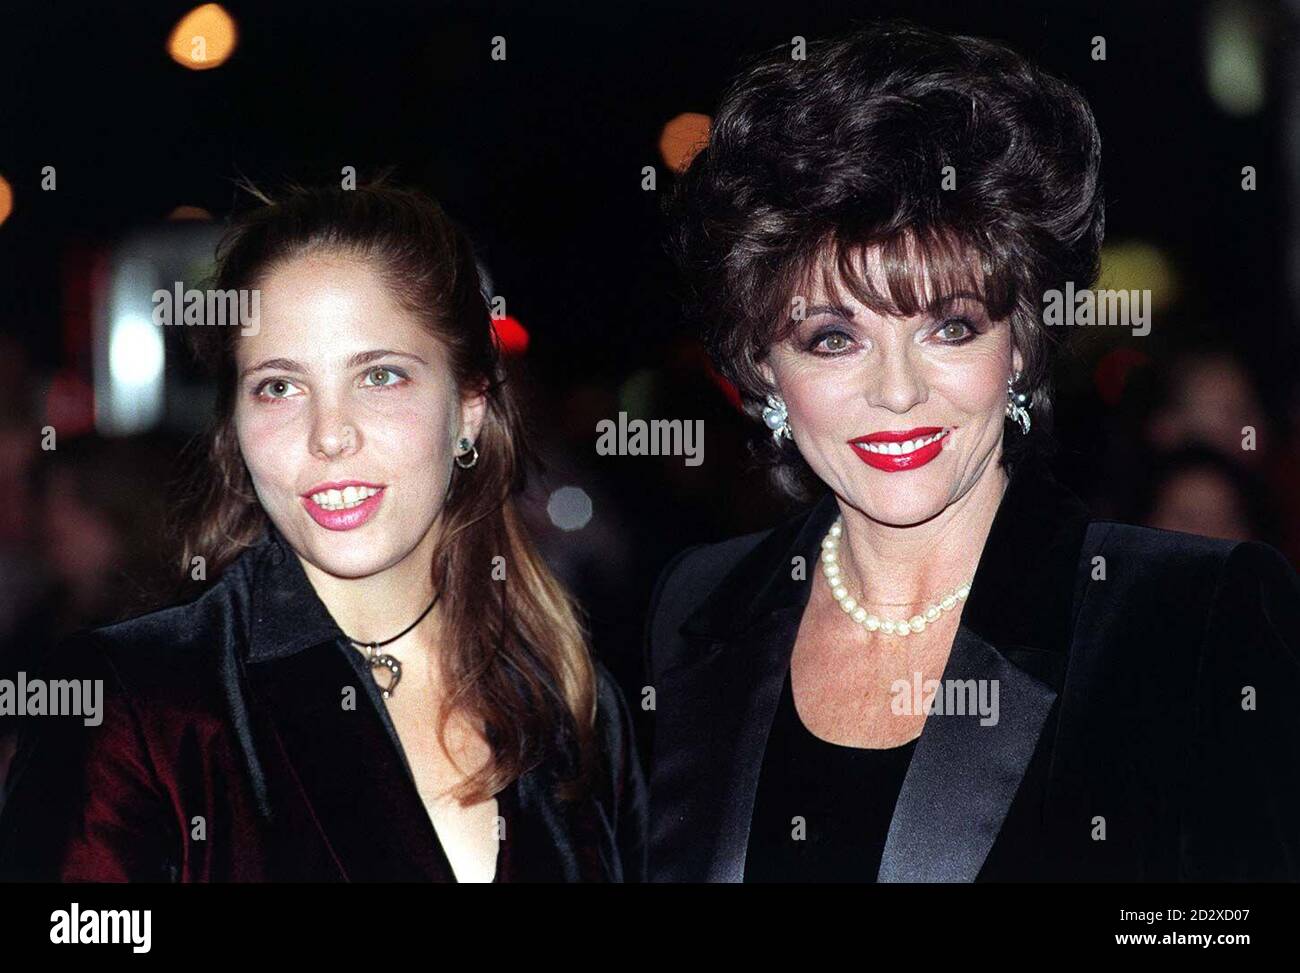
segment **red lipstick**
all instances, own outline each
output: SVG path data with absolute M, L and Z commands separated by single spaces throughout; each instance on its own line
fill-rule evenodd
M 355 529 L 370 519 L 378 509 L 385 494 L 386 485 L 351 480 L 324 482 L 316 485 L 300 496 L 306 510 L 315 522 L 328 530 L 343 531 Z M 348 496 L 345 492 L 352 487 L 352 505 L 340 506 L 347 503 Z M 320 497 L 327 506 L 323 505 L 314 497 Z M 321 494 L 336 493 L 333 498 Z
M 919 468 L 939 455 L 951 431 L 949 427 L 918 427 L 912 429 L 897 431 L 892 430 L 877 432 L 848 441 L 855 454 L 871 467 L 886 472 L 897 472 Z M 931 438 L 928 443 L 903 451 L 905 443 Z M 899 444 L 900 452 L 887 452 L 886 446 L 891 443 Z M 881 448 L 868 450 L 867 444 Z

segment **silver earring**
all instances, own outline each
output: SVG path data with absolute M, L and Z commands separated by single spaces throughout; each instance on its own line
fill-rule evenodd
M 772 431 L 774 440 L 779 446 L 782 435 L 792 440 L 792 431 L 788 422 L 788 413 L 786 405 L 779 396 L 770 394 L 766 396 L 767 407 L 762 410 L 762 418 L 768 429 Z
M 458 445 L 461 453 L 456 456 L 454 460 L 457 466 L 463 469 L 467 469 L 472 467 L 478 462 L 478 452 L 477 448 L 468 438 L 462 437 L 459 441 Z M 462 462 L 462 460 L 468 453 L 470 456 L 469 462 Z
M 1005 411 L 1006 416 L 1019 424 L 1023 434 L 1028 435 L 1031 425 L 1031 418 L 1029 412 L 1032 402 L 1029 394 L 1024 392 L 1015 392 L 1014 387 L 1014 381 L 1018 381 L 1021 373 L 1017 372 L 1014 379 L 1009 378 L 1007 384 L 1008 399 Z

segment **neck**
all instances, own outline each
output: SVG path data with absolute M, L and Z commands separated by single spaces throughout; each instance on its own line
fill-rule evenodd
M 1008 475 L 998 464 L 995 453 L 972 487 L 936 516 L 922 523 L 901 527 L 881 523 L 840 501 L 843 529 L 839 559 L 858 603 L 870 608 L 921 606 L 932 602 L 973 577 L 999 505 L 1009 483 Z
M 361 578 L 345 578 L 330 574 L 300 558 L 305 572 L 313 587 L 332 617 L 348 638 L 360 642 L 381 642 L 392 638 L 409 626 L 423 613 L 435 596 L 431 574 L 431 560 L 436 537 L 436 522 L 422 541 L 402 560 L 381 572 Z M 440 621 L 440 603 L 410 631 L 383 649 L 397 654 L 403 650 L 426 649 L 435 643 Z

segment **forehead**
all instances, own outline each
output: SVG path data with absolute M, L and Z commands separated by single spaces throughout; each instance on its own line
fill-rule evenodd
M 839 307 L 855 311 L 864 308 L 880 315 L 910 318 L 960 295 L 985 300 L 983 268 L 978 253 L 941 241 L 932 241 L 923 245 L 916 236 L 908 235 L 892 242 L 870 245 L 829 245 L 821 249 L 798 277 L 796 294 L 804 296 L 808 304 Z
M 258 282 L 261 321 L 258 333 L 237 341 L 237 355 L 241 360 L 271 351 L 303 361 L 324 361 L 347 357 L 357 351 L 383 347 L 414 352 L 431 349 L 436 341 L 414 314 L 400 304 L 390 284 L 374 266 L 360 257 L 330 253 L 301 255 L 274 265 Z

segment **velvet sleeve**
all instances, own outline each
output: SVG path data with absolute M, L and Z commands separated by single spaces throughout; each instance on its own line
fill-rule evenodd
M 93 680 L 102 686 L 97 725 L 87 725 L 83 716 L 26 716 L 23 721 L 18 752 L 6 784 L 6 796 L 0 816 L 0 879 L 79 882 L 164 881 L 173 878 L 179 842 L 175 820 L 149 757 L 136 710 L 104 648 L 88 635 L 59 646 L 35 676 L 45 679 Z
M 1210 609 L 1205 640 L 1200 649 L 1192 732 L 1186 760 L 1180 836 L 1181 877 L 1188 880 L 1229 881 L 1300 881 L 1300 577 L 1277 549 L 1262 543 L 1245 541 L 1234 548 L 1225 561 Z
M 598 666 L 598 708 L 602 713 L 603 738 L 610 765 L 613 810 L 612 818 L 624 882 L 645 882 L 647 869 L 648 789 L 636 746 L 632 717 L 623 693 L 603 666 Z

